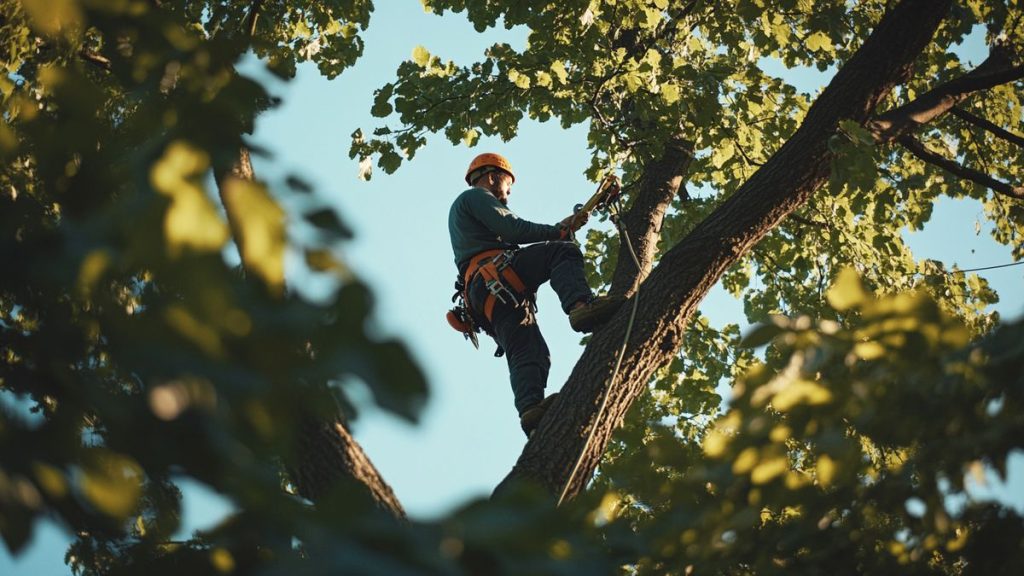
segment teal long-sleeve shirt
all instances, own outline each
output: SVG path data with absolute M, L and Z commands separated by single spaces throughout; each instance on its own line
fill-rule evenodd
M 499 201 L 486 189 L 475 187 L 462 192 L 454 201 L 449 212 L 448 225 L 455 261 L 461 274 L 472 256 L 486 250 L 515 248 L 519 244 L 556 240 L 561 237 L 561 230 L 558 226 L 535 223 L 520 218 Z

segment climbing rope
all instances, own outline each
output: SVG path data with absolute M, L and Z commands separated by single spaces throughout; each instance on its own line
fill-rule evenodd
M 610 381 L 603 394 L 599 408 L 588 431 L 587 437 L 576 459 L 573 467 L 560 493 L 555 507 L 561 506 L 565 499 L 593 439 L 600 418 L 606 408 L 610 393 L 617 383 L 618 376 L 632 330 L 634 326 L 639 300 L 639 285 L 632 298 L 633 302 L 629 320 Z M 612 218 L 621 236 L 625 242 L 631 257 L 638 270 L 641 270 L 641 265 L 635 251 L 628 233 L 619 216 L 621 209 L 620 202 L 617 198 L 610 206 L 615 208 Z M 946 272 L 941 274 L 934 274 L 925 276 L 941 276 L 996 269 L 1022 265 L 1024 261 L 1014 263 Z M 575 214 L 571 224 L 575 225 Z M 579 245 L 573 235 L 571 239 Z
M 588 432 L 587 438 L 563 487 L 555 507 L 561 506 L 578 472 L 584 457 L 593 439 L 599 420 L 605 409 L 611 391 L 616 385 L 621 365 L 634 324 L 639 300 L 639 285 L 632 297 L 633 303 L 632 308 L 621 348 L 620 348 L 611 379 L 603 394 L 601 403 Z M 633 247 L 627 231 L 619 218 L 620 204 L 617 199 L 614 203 L 615 212 L 612 217 L 614 222 L 626 244 L 629 252 L 638 270 L 641 271 L 641 265 Z

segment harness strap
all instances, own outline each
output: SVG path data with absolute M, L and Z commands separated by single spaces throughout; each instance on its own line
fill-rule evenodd
M 483 305 L 483 313 L 488 322 L 492 321 L 494 307 L 498 299 L 507 304 L 505 296 L 512 300 L 511 304 L 519 305 L 517 294 L 521 296 L 527 293 L 525 284 L 510 264 L 511 257 L 505 249 L 495 249 L 482 252 L 472 258 L 464 276 L 464 284 L 465 288 L 464 299 L 469 302 L 468 294 L 470 284 L 476 275 L 480 274 L 486 283 L 489 293 Z

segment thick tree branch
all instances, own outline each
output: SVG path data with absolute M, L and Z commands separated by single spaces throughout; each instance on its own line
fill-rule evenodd
M 635 292 L 636 288 L 648 275 L 652 267 L 665 213 L 678 191 L 692 160 L 693 143 L 677 136 L 668 142 L 660 158 L 645 167 L 637 196 L 630 209 L 621 216 L 621 222 L 631 239 L 641 265 L 639 271 L 632 259 L 625 257 L 626 249 L 624 243 L 620 250 L 620 257 L 617 261 L 610 288 L 610 294 L 630 296 Z
M 942 84 L 910 102 L 883 114 L 871 121 L 868 126 L 879 143 L 888 143 L 896 140 L 903 134 L 914 131 L 918 126 L 925 124 L 949 110 L 975 93 L 1009 82 L 1024 78 L 1024 65 L 1015 65 L 1014 61 L 1015 55 L 1008 46 L 997 46 L 991 50 L 989 57 L 979 66 L 967 74 Z
M 996 179 L 987 174 L 965 166 L 928 149 L 918 140 L 909 134 L 905 134 L 899 138 L 899 143 L 918 158 L 945 170 L 959 177 L 969 180 L 986 187 L 1000 194 L 1017 199 L 1024 199 L 1024 186 L 1014 186 Z
M 406 518 L 403 508 L 393 492 L 340 419 L 331 422 L 321 418 L 307 417 L 300 423 L 295 467 L 289 472 L 301 496 L 317 503 L 341 490 L 351 489 L 368 491 L 373 502 L 380 508 L 400 519 Z
M 337 491 L 350 489 L 363 490 L 378 507 L 401 519 L 405 518 L 404 510 L 390 488 L 356 441 L 347 430 L 342 418 L 327 419 L 312 415 L 303 415 L 296 438 L 296 460 L 289 471 L 300 495 L 315 502 Z M 218 165 L 215 169 L 215 178 L 233 237 L 241 248 L 241 220 L 247 207 L 235 195 L 241 188 L 230 185 L 233 180 L 252 181 L 254 176 L 249 150 L 242 144 L 236 157 L 231 163 Z
M 1016 135 L 988 120 L 978 116 L 960 108 L 955 107 L 950 110 L 950 113 L 993 134 L 994 136 L 1016 145 L 1016 146 L 1024 148 L 1024 137 Z
M 499 490 L 518 480 L 531 480 L 558 497 L 578 459 L 580 472 L 567 490 L 570 498 L 583 489 L 598 464 L 613 432 L 633 402 L 645 388 L 652 374 L 678 353 L 687 322 L 699 304 L 726 270 L 793 211 L 805 204 L 812 194 L 827 182 L 832 156 L 826 143 L 845 118 L 865 125 L 876 106 L 909 71 L 914 60 L 926 46 L 950 5 L 950 0 L 904 0 L 886 14 L 862 46 L 839 71 L 809 111 L 801 127 L 744 185 L 664 256 L 642 286 L 642 298 L 616 386 L 609 389 L 615 357 L 628 321 L 630 306 L 628 302 L 590 342 L 562 390 L 561 399 L 552 406 Z M 584 447 L 587 430 L 595 430 L 593 441 Z M 607 393 L 607 409 L 601 413 L 598 409 Z

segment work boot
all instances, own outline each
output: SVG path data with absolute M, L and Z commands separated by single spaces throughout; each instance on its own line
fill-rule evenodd
M 557 392 L 550 395 L 537 404 L 525 410 L 520 417 L 521 428 L 527 436 L 529 438 L 533 432 L 538 426 L 546 411 L 550 406 L 558 395 Z
M 569 321 L 573 330 L 583 333 L 589 333 L 607 322 L 623 303 L 625 299 L 620 296 L 598 296 L 582 306 L 576 307 L 569 312 Z

